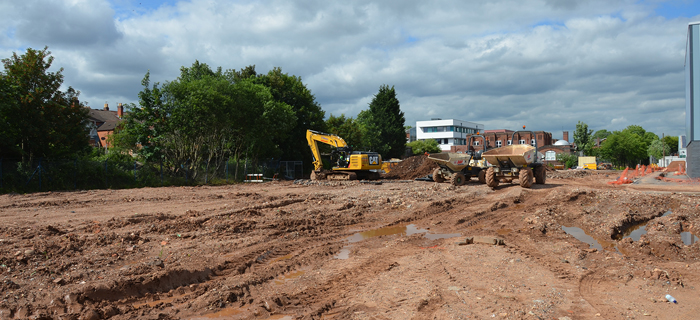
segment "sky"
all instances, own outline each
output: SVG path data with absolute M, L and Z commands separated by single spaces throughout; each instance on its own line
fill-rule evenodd
M 239 69 L 254 64 L 258 73 L 265 73 L 277 66 L 285 73 L 300 77 L 327 115 L 355 117 L 367 107 L 382 84 L 394 87 L 408 126 L 415 126 L 415 122 L 435 118 L 464 120 L 485 125 L 485 129 L 520 129 L 551 131 L 554 138 L 561 139 L 563 131 L 573 132 L 580 120 L 593 130 L 619 131 L 630 125 L 638 125 L 660 136 L 685 134 L 685 92 L 684 59 L 688 23 L 700 21 L 700 1 L 664 0 L 404 0 L 400 1 L 244 0 L 28 0 L 0 2 L 0 59 L 47 46 L 54 59 L 53 70 L 63 67 L 64 89 L 70 86 L 81 92 L 80 100 L 100 109 L 106 101 L 114 111 L 117 103 L 137 103 L 143 77 L 149 71 L 152 83 L 176 80 L 181 66 L 190 66 L 197 60 L 214 68 Z

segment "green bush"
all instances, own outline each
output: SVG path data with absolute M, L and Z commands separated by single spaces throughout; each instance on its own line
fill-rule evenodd
M 412 148 L 413 155 L 422 154 L 426 152 L 431 153 L 438 153 L 442 151 L 439 146 L 438 142 L 432 138 L 427 140 L 418 140 L 408 143 L 407 146 Z
M 557 160 L 565 165 L 565 168 L 569 168 L 576 167 L 578 164 L 578 156 L 574 154 L 568 154 L 560 153 L 558 154 L 557 155 Z

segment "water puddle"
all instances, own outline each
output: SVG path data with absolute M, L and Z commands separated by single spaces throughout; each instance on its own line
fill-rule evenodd
M 562 230 L 571 235 L 578 240 L 588 244 L 592 248 L 598 249 L 600 251 L 604 250 L 615 251 L 621 253 L 616 243 L 592 237 L 580 228 L 576 227 L 568 227 L 562 226 Z M 623 233 L 612 236 L 616 240 L 621 240 L 626 238 L 630 238 L 634 241 L 639 241 L 640 237 L 647 233 L 646 228 L 648 222 L 656 218 L 651 219 L 631 226 L 625 229 Z M 681 232 L 681 239 L 685 245 L 691 245 L 700 239 L 696 236 L 689 232 Z M 672 211 L 667 211 L 660 217 L 664 217 L 672 214 Z
M 268 264 L 270 264 L 281 261 L 290 259 L 292 258 L 292 254 L 287 254 L 287 255 L 280 257 L 272 259 Z
M 434 240 L 452 238 L 461 236 L 461 233 L 443 234 L 435 234 L 431 233 L 426 229 L 420 229 L 414 224 L 401 226 L 401 225 L 380 228 L 356 233 L 346 239 L 350 243 L 355 243 L 367 239 L 380 236 L 401 235 L 410 236 L 416 234 L 423 234 L 427 239 Z M 333 257 L 337 259 L 348 259 L 350 251 L 349 246 L 345 246 L 339 253 Z
M 619 254 L 622 254 L 617 246 L 617 243 L 594 237 L 586 233 L 583 229 L 576 227 L 570 227 L 562 226 L 562 230 L 571 235 L 576 239 L 582 242 L 589 244 L 589 248 L 594 248 L 601 252 L 605 250 L 615 252 Z
M 616 240 L 621 240 L 626 238 L 630 238 L 634 241 L 638 241 L 643 234 L 644 236 L 647 232 L 645 228 L 650 220 L 648 221 L 641 222 L 627 228 L 622 234 L 618 234 L 612 237 Z M 664 217 L 673 213 L 670 211 L 668 211 L 660 217 Z
M 342 248 L 339 253 L 334 256 L 335 259 L 338 259 L 345 260 L 349 258 L 350 251 L 349 246 L 345 246 L 347 247 Z
M 280 285 L 292 280 L 300 277 L 305 274 L 306 274 L 306 270 L 297 270 L 281 276 L 278 278 L 274 280 L 275 284 Z
M 693 234 L 689 232 L 681 232 L 681 239 L 686 246 L 688 246 L 698 242 L 699 238 Z
M 201 317 L 192 318 L 191 320 L 210 319 L 223 319 L 227 318 L 243 313 L 244 311 L 239 308 L 235 307 L 226 307 L 217 312 L 209 314 L 202 315 Z

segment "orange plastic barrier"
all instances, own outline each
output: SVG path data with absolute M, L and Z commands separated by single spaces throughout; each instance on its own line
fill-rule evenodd
M 631 183 L 634 181 L 628 177 L 629 170 L 628 166 L 622 173 L 618 179 L 614 181 L 608 182 L 608 184 L 613 184 L 618 185 Z

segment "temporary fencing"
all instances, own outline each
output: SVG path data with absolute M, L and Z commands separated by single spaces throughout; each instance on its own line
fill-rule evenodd
M 71 159 L 46 159 L 38 158 L 31 161 L 16 159 L 0 159 L 0 193 L 21 193 L 43 191 L 99 189 L 107 188 L 118 189 L 124 188 L 169 186 L 178 185 L 214 185 L 238 182 L 244 182 L 249 174 L 254 174 L 262 180 L 271 180 L 275 178 L 297 179 L 302 177 L 303 164 L 299 161 L 284 162 L 281 168 L 279 160 L 253 161 L 249 159 L 230 159 L 216 163 L 205 161 L 197 166 L 188 161 L 176 166 L 165 160 L 153 162 L 115 160 Z
M 669 178 L 668 176 L 672 171 L 674 176 L 686 176 L 685 165 L 680 165 L 666 168 L 655 165 L 646 166 L 644 165 L 639 165 L 634 169 L 626 168 L 617 180 L 608 182 L 608 184 L 617 185 L 633 183 L 637 179 L 655 172 L 662 171 L 665 172 L 656 177 L 656 179 L 668 182 L 692 184 L 700 184 L 700 179 L 695 179 L 686 177 L 682 179 L 678 178 Z
M 665 169 L 657 166 L 658 165 L 652 165 L 648 166 L 644 165 L 637 165 L 636 169 L 630 170 L 629 166 L 625 169 L 617 180 L 608 182 L 608 184 L 617 185 L 633 183 L 635 179 L 651 174 L 651 173 Z

